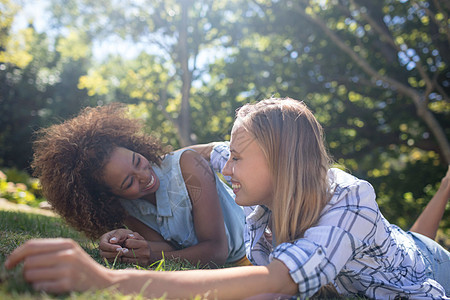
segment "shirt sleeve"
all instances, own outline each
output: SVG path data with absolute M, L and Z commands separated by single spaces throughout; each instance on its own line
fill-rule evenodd
M 297 285 L 301 299 L 311 297 L 322 286 L 334 280 L 340 272 L 345 272 L 346 264 L 366 245 L 374 238 L 374 232 L 379 220 L 379 211 L 375 202 L 375 194 L 372 187 L 367 182 L 358 181 L 353 185 L 336 191 L 338 199 L 333 205 L 328 208 L 319 220 L 318 225 L 311 228 L 306 231 L 303 238 L 299 239 L 292 243 L 285 243 L 278 245 L 272 253 L 272 257 L 281 261 L 288 267 L 291 277 Z
M 223 168 L 228 160 L 228 159 L 230 155 L 229 142 L 219 142 L 221 143 L 216 143 L 211 152 L 210 157 L 210 162 L 212 167 L 215 172 L 220 173 L 221 173 Z M 228 176 L 224 176 L 224 177 L 229 184 L 231 184 L 231 178 Z

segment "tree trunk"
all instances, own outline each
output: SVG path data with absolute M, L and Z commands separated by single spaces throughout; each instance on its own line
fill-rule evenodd
M 178 118 L 178 127 L 180 131 L 180 139 L 181 146 L 187 146 L 193 143 L 191 136 L 191 115 L 189 99 L 190 101 L 190 93 L 192 82 L 192 73 L 189 69 L 188 37 L 188 12 L 190 1 L 188 0 L 183 0 L 181 3 L 181 10 L 182 18 L 181 25 L 179 29 L 179 39 L 178 43 L 179 49 L 179 59 L 181 67 L 182 77 L 182 87 L 181 91 L 182 97 L 181 102 L 181 106 Z

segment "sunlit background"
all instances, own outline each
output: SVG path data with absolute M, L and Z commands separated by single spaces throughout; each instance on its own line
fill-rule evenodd
M 131 114 L 145 122 L 147 130 L 175 148 L 186 145 L 228 139 L 235 110 L 243 104 L 274 96 L 304 100 L 325 128 L 327 145 L 337 164 L 354 174 L 370 181 L 377 191 L 379 204 L 388 219 L 406 229 L 435 192 L 450 162 L 450 100 L 450 42 L 449 3 L 437 1 L 355 0 L 314 1 L 172 0 L 109 1 L 65 0 L 24 1 L 0 0 L 0 116 L 0 169 L 28 172 L 32 153 L 31 144 L 33 131 L 75 115 L 82 107 L 117 102 L 129 104 Z M 447 211 L 441 227 L 448 233 L 450 222 Z

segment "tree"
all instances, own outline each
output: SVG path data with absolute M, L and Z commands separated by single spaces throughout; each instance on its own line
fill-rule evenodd
M 359 112 L 358 103 L 375 104 L 378 111 L 371 126 L 360 125 L 366 130 L 358 130 L 356 135 L 359 139 L 366 137 L 366 145 L 385 145 L 370 156 L 362 154 L 359 164 L 364 165 L 368 175 L 377 186 L 380 201 L 387 216 L 405 227 L 411 222 L 397 213 L 414 215 L 425 202 L 422 197 L 427 198 L 435 190 L 432 177 L 437 182 L 436 172 L 441 177 L 450 161 L 449 132 L 450 111 L 449 100 L 450 68 L 448 15 L 450 8 L 447 4 L 436 1 L 379 1 L 351 0 L 330 2 L 324 5 L 302 1 L 296 3 L 293 8 L 301 16 L 325 35 L 328 45 L 339 55 L 347 57 L 344 65 L 338 64 L 338 69 L 333 69 L 333 61 L 324 56 L 320 64 L 324 81 L 332 84 L 338 73 L 345 76 L 339 81 L 337 92 L 341 89 L 341 93 L 350 100 L 345 103 L 347 107 Z M 429 166 L 435 166 L 439 159 L 442 165 L 433 173 Z M 366 120 L 355 115 L 353 126 Z M 374 130 L 382 133 L 377 139 Z M 393 184 L 396 188 L 387 188 L 388 184 Z M 396 155 L 397 159 L 393 160 L 391 155 Z M 378 166 L 371 160 L 380 163 Z M 362 149 L 369 147 L 362 145 Z
M 378 195 L 378 201 L 388 219 L 406 228 L 435 191 L 447 167 L 446 143 L 450 126 L 448 96 L 449 82 L 448 55 L 448 5 L 435 0 L 423 1 L 416 0 L 404 1 L 385 0 L 275 1 L 262 0 L 242 1 L 171 0 L 121 1 L 53 0 L 51 8 L 55 17 L 52 30 L 60 39 L 47 49 L 40 64 L 33 59 L 33 68 L 23 70 L 16 68 L 0 75 L 12 79 L 17 72 L 26 72 L 57 75 L 54 83 L 45 85 L 46 96 L 52 103 L 39 105 L 40 121 L 51 121 L 55 114 L 67 116 L 79 106 L 116 101 L 130 104 L 132 114 L 145 120 L 149 128 L 165 142 L 176 147 L 192 143 L 228 139 L 235 110 L 243 104 L 273 96 L 288 96 L 305 101 L 325 128 L 327 144 L 335 161 L 354 174 L 373 183 Z M 76 58 L 78 53 L 89 52 L 90 45 L 115 38 L 126 41 L 129 51 L 105 57 L 87 70 L 90 52 L 83 58 Z M 10 90 L 33 91 L 32 87 L 15 84 Z M 71 95 L 83 99 L 80 103 L 69 99 Z M 34 96 L 41 100 L 37 87 Z M 55 88 L 64 86 L 64 91 Z
M 381 1 L 375 2 L 362 0 L 304 1 L 288 2 L 257 1 L 264 16 L 255 19 L 255 32 L 264 37 L 268 37 L 272 44 L 278 44 L 277 54 L 268 48 L 262 53 L 257 48 L 253 52 L 271 56 L 268 66 L 264 71 L 270 79 L 283 84 L 271 84 L 278 91 L 295 91 L 294 85 L 301 86 L 300 94 L 306 96 L 311 92 L 331 96 L 337 100 L 343 96 L 342 107 L 362 112 L 364 105 L 369 111 L 368 100 L 377 110 L 401 112 L 409 114 L 409 119 L 413 121 L 417 115 L 422 119 L 420 126 L 426 126 L 428 133 L 421 130 L 420 134 L 398 141 L 403 144 L 413 143 L 417 147 L 424 150 L 431 150 L 441 153 L 442 162 L 448 165 L 449 159 L 448 134 L 445 130 L 450 110 L 448 102 L 449 76 L 448 60 L 449 50 L 448 7 L 435 1 Z M 385 130 L 391 121 L 378 116 L 376 129 L 385 133 L 392 132 L 393 136 L 390 141 L 398 140 L 397 126 Z M 277 61 L 283 65 L 277 70 Z M 303 84 L 299 84 L 300 80 L 305 80 Z
M 53 44 L 44 33 L 37 33 L 32 24 L 15 35 L 9 31 L 15 13 L 11 13 L 9 23 L 2 32 L 1 41 L 5 41 L 0 52 L 0 117 L 0 166 L 5 167 L 12 167 L 29 170 L 29 163 L 32 158 L 32 152 L 31 145 L 34 131 L 42 127 L 66 118 L 78 112 L 82 107 L 93 103 L 86 97 L 86 93 L 77 88 L 78 78 L 86 72 L 86 67 L 89 61 L 89 50 L 80 57 L 80 40 L 76 40 L 77 48 L 69 39 L 58 37 Z M 75 57 L 68 49 L 77 49 Z
M 288 96 L 305 100 L 324 126 L 330 151 L 337 162 L 359 177 L 368 179 L 375 186 L 380 204 L 387 218 L 406 228 L 430 198 L 447 168 L 446 143 L 449 133 L 450 111 L 447 97 L 449 84 L 447 29 L 442 27 L 447 21 L 448 7 L 436 8 L 437 3 L 398 1 L 358 1 L 359 6 L 350 1 L 261 1 L 255 1 L 259 7 L 258 13 L 247 20 L 248 25 L 241 30 L 246 35 L 234 45 L 238 50 L 225 59 L 226 63 L 220 71 L 221 80 L 234 82 L 226 88 L 237 99 L 244 97 L 257 100 L 272 96 Z M 442 22 L 440 27 L 422 18 L 426 13 L 425 7 L 430 10 L 429 15 Z M 377 30 L 381 27 L 388 36 L 384 37 Z M 420 95 L 422 104 L 416 101 Z M 401 47 L 393 45 L 392 40 Z
M 422 1 L 418 0 L 401 2 L 395 1 L 376 2 L 363 0 L 338 1 L 338 6 L 343 13 L 342 17 L 335 19 L 320 16 L 315 12 L 319 7 L 321 12 L 332 9 L 336 12 L 336 7 L 330 6 L 326 7 L 312 6 L 305 0 L 295 8 L 298 12 L 312 23 L 316 24 L 339 49 L 350 57 L 354 65 L 360 69 L 359 76 L 365 84 L 373 86 L 384 86 L 398 94 L 411 100 L 415 107 L 417 115 L 423 120 L 435 137 L 439 145 L 443 158 L 449 165 L 450 161 L 450 146 L 446 134 L 433 113 L 449 113 L 450 109 L 448 105 L 449 68 L 450 30 L 448 26 L 448 6 L 446 12 L 438 1 Z M 344 35 L 339 35 L 339 28 L 347 28 Z M 370 60 L 368 56 L 376 56 L 378 61 Z M 394 68 L 387 68 L 390 61 Z
M 56 22 L 61 25 L 74 27 L 79 25 L 90 34 L 91 38 L 98 40 L 108 37 L 117 36 L 142 45 L 144 49 L 156 49 L 152 54 L 160 57 L 159 61 L 165 64 L 169 75 L 165 82 L 161 82 L 155 88 L 160 90 L 159 97 L 153 100 L 176 129 L 181 145 L 192 144 L 195 140 L 195 136 L 192 131 L 191 110 L 192 84 L 203 76 L 205 66 L 197 64 L 200 52 L 213 48 L 226 47 L 226 41 L 230 39 L 238 19 L 236 15 L 241 15 L 246 6 L 238 5 L 238 1 L 202 1 L 184 0 L 158 1 L 154 0 L 140 1 L 129 1 L 115 2 L 113 6 L 109 1 L 67 1 L 53 0 L 52 7 Z M 177 98 L 177 94 L 181 96 L 177 109 L 176 117 L 163 111 L 171 100 Z M 178 90 L 164 90 L 169 86 Z
M 29 49 L 28 45 L 32 32 L 28 29 L 22 30 L 15 36 L 11 36 L 10 32 L 13 21 L 19 7 L 8 0 L 0 0 L 0 6 L 2 13 L 0 16 L 0 63 L 10 63 L 22 67 L 26 67 L 33 57 L 28 53 Z

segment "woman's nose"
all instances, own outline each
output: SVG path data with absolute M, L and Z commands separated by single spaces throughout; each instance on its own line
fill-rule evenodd
M 147 175 L 144 169 L 139 169 L 141 170 L 136 171 L 136 175 L 139 181 L 140 182 L 144 182 L 148 181 L 148 173 Z
M 231 165 L 232 163 L 230 159 L 228 159 L 225 165 L 222 170 L 222 174 L 225 176 L 232 176 L 233 170 L 232 166 Z

